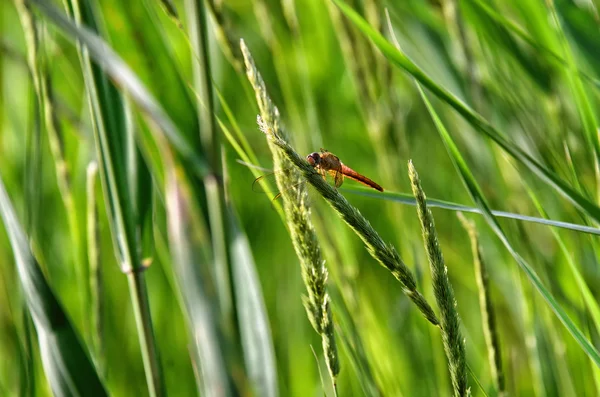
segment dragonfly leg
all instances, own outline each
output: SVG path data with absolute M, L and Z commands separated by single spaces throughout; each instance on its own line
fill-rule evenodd
M 335 187 L 338 188 L 343 184 L 344 176 L 341 172 L 337 171 L 335 171 L 334 179 L 335 183 Z
M 327 176 L 327 172 L 323 169 L 319 168 L 318 173 L 319 171 L 319 173 L 325 181 L 327 180 L 326 177 Z

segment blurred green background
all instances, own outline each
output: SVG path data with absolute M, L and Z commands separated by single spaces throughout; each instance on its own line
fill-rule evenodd
M 324 146 L 345 163 L 379 183 L 388 192 L 411 193 L 406 164 L 412 158 L 428 197 L 474 206 L 409 74 L 394 65 L 328 0 L 217 0 L 207 3 L 210 66 L 215 94 L 215 114 L 231 132 L 239 128 L 262 167 L 272 168 L 271 152 L 256 123 L 258 109 L 239 54 L 239 38 L 245 39 L 295 148 L 303 156 Z M 388 9 L 393 32 L 403 51 L 438 85 L 448 89 L 501 131 L 504 138 L 531 155 L 591 202 L 598 203 L 600 195 L 597 151 L 598 79 L 600 46 L 598 1 L 488 1 L 471 0 L 407 1 L 352 0 L 347 2 L 392 41 L 385 13 Z M 44 122 L 36 112 L 37 95 L 27 67 L 28 46 L 14 2 L 0 2 L 1 55 L 0 60 L 0 174 L 42 270 L 90 354 L 109 393 L 118 396 L 148 394 L 127 279 L 118 267 L 104 199 L 97 184 L 101 289 L 86 260 L 86 244 L 75 242 L 57 178 L 57 167 Z M 399 283 L 368 254 L 361 241 L 311 189 L 312 216 L 327 265 L 341 361 L 338 395 L 451 396 L 451 385 L 439 331 L 426 322 L 402 292 Z M 301 298 L 305 291 L 299 264 L 286 229 L 268 195 L 252 191 L 253 173 L 218 127 L 227 173 L 225 184 L 242 231 L 248 236 L 270 329 L 280 396 L 332 395 L 320 339 L 308 321 Z M 546 396 L 590 396 L 599 394 L 598 368 L 569 334 L 479 214 L 467 216 L 477 222 L 496 315 L 507 394 Z M 100 1 L 91 3 L 103 38 L 126 62 L 189 141 L 198 140 L 199 123 L 193 74 L 199 57 L 189 36 L 191 1 Z M 540 217 L 532 193 L 551 219 L 596 227 L 599 222 L 560 195 L 556 189 L 471 126 L 448 105 L 429 96 L 493 209 Z M 514 248 L 525 258 L 582 333 L 597 347 L 599 331 L 575 278 L 581 277 L 595 298 L 599 295 L 598 236 L 522 221 L 504 219 L 499 221 Z M 159 356 L 167 392 L 176 396 L 197 394 L 192 337 L 181 301 L 182 287 L 173 274 L 173 256 L 169 253 L 162 172 L 151 165 L 154 237 L 150 245 L 151 266 L 144 272 Z M 75 45 L 34 6 L 57 120 L 80 233 L 86 229 L 86 168 L 97 157 L 83 74 Z M 0 395 L 51 395 L 6 231 L 0 227 L 0 358 Z M 438 235 L 461 316 L 473 395 L 496 395 L 484 340 L 470 241 L 454 211 L 433 209 Z M 339 191 L 362 212 L 387 243 L 393 244 L 416 275 L 420 291 L 433 302 L 431 279 L 415 208 L 393 201 L 393 195 L 366 195 L 349 179 Z M 241 395 L 257 395 L 244 380 L 249 369 L 241 362 L 229 372 Z M 364 389 L 365 369 L 356 368 L 351 356 L 361 349 L 377 392 Z M 154 141 L 146 135 L 138 145 L 147 162 L 148 151 L 159 157 L 166 141 Z M 139 131 L 153 129 L 133 101 L 129 101 Z M 169 16 L 163 4 L 174 4 L 180 19 Z M 204 190 L 189 179 L 192 195 L 202 195 Z M 361 344 L 344 344 L 354 329 Z M 202 216 L 208 211 L 204 199 L 197 199 Z

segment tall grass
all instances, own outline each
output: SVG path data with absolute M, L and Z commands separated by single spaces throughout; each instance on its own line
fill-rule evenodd
M 0 395 L 191 395 L 329 396 L 531 395 L 596 395 L 600 389 L 598 266 L 599 204 L 598 77 L 600 46 L 597 3 L 471 0 L 432 2 L 413 1 L 275 0 L 63 1 L 19 0 L 0 3 L 0 213 L 3 225 L 0 238 L 0 356 L 13 358 L 0 363 Z M 360 187 L 348 178 L 338 190 L 316 173 L 303 156 L 325 146 L 349 166 L 383 185 L 384 193 Z M 283 170 L 289 180 L 262 185 L 267 194 L 254 194 L 251 185 L 264 169 Z M 473 212 L 465 234 L 453 211 Z M 410 158 L 419 169 L 419 177 L 411 164 L 409 179 L 404 166 Z M 281 190 L 282 200 L 270 201 Z

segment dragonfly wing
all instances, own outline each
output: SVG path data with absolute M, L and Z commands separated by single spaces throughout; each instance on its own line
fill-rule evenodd
M 344 176 L 341 172 L 335 171 L 334 178 L 335 183 L 335 187 L 338 188 L 343 184 Z

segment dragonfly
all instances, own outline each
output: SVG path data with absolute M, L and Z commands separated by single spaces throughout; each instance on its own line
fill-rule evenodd
M 338 188 L 343 184 L 345 177 L 349 178 L 362 184 L 379 191 L 383 193 L 383 188 L 378 184 L 372 180 L 354 170 L 343 163 L 337 156 L 325 149 L 321 148 L 319 152 L 313 152 L 306 156 L 307 162 L 326 180 L 328 174 L 333 178 L 335 187 Z M 282 170 L 261 176 L 254 180 L 253 185 L 253 190 L 257 191 L 257 187 L 261 181 L 267 178 L 271 178 L 280 172 L 286 171 Z M 283 194 L 280 191 L 272 200 L 276 200 Z

